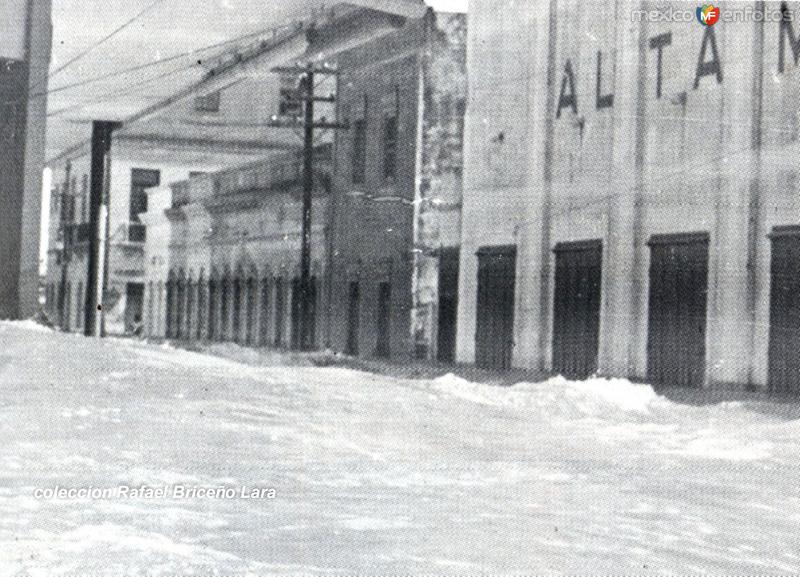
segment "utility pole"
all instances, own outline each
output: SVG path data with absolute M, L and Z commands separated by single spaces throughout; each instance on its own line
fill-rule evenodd
M 104 247 L 106 234 L 105 229 L 108 225 L 108 204 L 104 205 L 105 191 L 107 180 L 107 159 L 111 149 L 111 141 L 113 130 L 119 127 L 120 123 L 105 121 L 94 121 L 92 125 L 90 183 L 90 202 L 89 219 L 90 231 L 86 288 L 84 330 L 85 336 L 93 336 L 98 333 L 98 305 L 102 305 L 103 280 L 105 273 L 101 273 L 101 264 L 106 260 L 101 247 L 107 251 L 109 247 Z
M 60 205 L 61 209 L 60 220 L 60 228 L 62 236 L 61 265 L 61 279 L 57 301 L 58 309 L 58 323 L 61 330 L 66 330 L 66 326 L 64 322 L 64 318 L 66 294 L 66 284 L 68 280 L 68 264 L 71 259 L 71 242 L 70 217 L 71 195 L 75 192 L 71 190 L 71 161 L 68 160 L 65 167 L 65 179 L 60 194 Z
M 315 95 L 315 83 L 317 75 L 337 75 L 337 70 L 326 64 L 319 65 L 311 63 L 286 67 L 273 68 L 273 72 L 287 74 L 297 74 L 299 78 L 297 99 L 303 103 L 303 117 L 283 118 L 273 116 L 269 126 L 284 128 L 295 128 L 302 126 L 304 130 L 303 163 L 303 194 L 301 242 L 300 315 L 300 349 L 306 351 L 311 350 L 314 340 L 312 332 L 311 313 L 313 309 L 311 282 L 311 253 L 312 211 L 314 180 L 314 129 L 348 129 L 346 124 L 322 121 L 315 122 L 314 102 L 335 102 L 335 95 L 319 96 Z

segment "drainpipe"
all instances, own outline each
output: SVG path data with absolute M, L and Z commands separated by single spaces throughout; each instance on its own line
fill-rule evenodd
M 751 148 L 754 152 L 748 202 L 748 232 L 747 243 L 746 286 L 748 320 L 750 325 L 749 364 L 747 390 L 755 390 L 755 370 L 754 361 L 756 353 L 755 339 L 757 314 L 757 300 L 756 296 L 757 286 L 758 236 L 760 220 L 760 204 L 759 200 L 762 163 L 763 83 L 764 65 L 764 14 L 765 6 L 763 2 L 755 1 L 755 8 L 763 17 L 755 19 L 753 95 L 753 106 L 751 130 Z

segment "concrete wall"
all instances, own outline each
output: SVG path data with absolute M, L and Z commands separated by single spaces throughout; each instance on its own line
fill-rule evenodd
M 430 21 L 428 44 L 423 61 L 420 124 L 418 137 L 417 182 L 414 210 L 414 268 L 412 284 L 413 302 L 411 327 L 416 357 L 432 359 L 436 358 L 439 294 L 439 259 L 442 249 L 459 247 L 461 239 L 461 209 L 463 174 L 464 120 L 467 90 L 466 65 L 466 42 L 467 20 L 464 14 L 436 14 Z
M 527 108 L 514 117 L 529 130 L 527 197 L 520 237 L 512 240 L 519 246 L 516 365 L 547 369 L 552 367 L 553 248 L 558 242 L 591 239 L 603 240 L 603 274 L 599 363 L 602 374 L 643 378 L 647 371 L 647 331 L 650 251 L 646 243 L 656 233 L 707 232 L 710 236 L 706 385 L 766 386 L 769 296 L 769 231 L 774 225 L 797 223 L 797 180 L 792 158 L 796 158 L 798 73 L 787 41 L 785 72 L 778 71 L 780 25 L 776 22 L 726 21 L 707 28 L 696 22 L 649 22 L 633 18 L 631 2 L 610 0 L 592 4 L 592 11 L 576 0 L 559 0 L 523 6 L 509 5 L 509 18 L 521 21 L 535 14 L 530 59 L 534 67 Z M 493 33 L 500 25 L 488 12 L 497 10 L 496 2 L 478 1 L 472 3 L 470 81 L 480 85 L 471 96 L 467 126 L 487 120 L 474 102 L 489 66 L 497 42 Z M 490 221 L 498 210 L 483 205 L 470 184 L 481 177 L 468 174 L 464 221 L 464 245 L 497 242 L 497 231 L 469 239 L 470 222 Z M 464 266 L 459 358 L 472 360 L 475 274 Z M 492 143 L 470 134 L 467 167 L 492 151 Z M 777 11 L 778 3 L 721 3 L 722 12 L 763 7 Z M 499 86 L 519 76 L 518 70 L 508 71 L 495 81 Z M 504 93 L 496 95 L 508 103 L 515 98 Z M 503 189 L 497 186 L 486 192 L 494 197 Z M 462 259 L 468 264 L 470 251 L 465 248 Z M 794 35 L 800 34 L 800 25 L 794 23 Z M 659 95 L 659 44 L 661 64 Z
M 0 80 L 4 84 L 0 89 L 3 98 L 2 123 L 0 127 L 0 178 L 0 268 L 4 275 L 0 282 L 0 318 L 23 318 L 32 316 L 38 308 L 39 258 L 41 191 L 45 141 L 47 75 L 50 61 L 52 32 L 50 16 L 51 4 L 49 0 L 34 2 L 7 0 L 0 9 L 0 57 L 4 71 Z
M 475 313 L 477 297 L 477 251 L 480 247 L 518 244 L 528 192 L 528 157 L 535 138 L 530 117 L 532 110 L 533 58 L 538 47 L 536 23 L 539 6 L 523 5 L 513 0 L 470 2 L 467 47 L 468 94 L 465 123 L 464 150 L 464 193 L 463 197 L 458 327 L 457 332 L 457 361 L 471 363 L 475 361 Z

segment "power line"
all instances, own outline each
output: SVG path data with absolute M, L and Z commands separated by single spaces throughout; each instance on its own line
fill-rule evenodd
M 133 66 L 123 70 L 104 74 L 65 86 L 56 87 L 44 92 L 35 93 L 27 97 L 27 99 L 82 86 L 156 66 L 183 58 L 200 54 L 204 52 L 272 32 L 273 36 L 273 42 L 280 44 L 283 40 L 277 42 L 276 33 L 292 24 L 300 24 L 299 30 L 303 29 L 302 21 L 292 18 L 276 26 L 242 35 L 238 37 L 180 53 L 155 61 Z M 48 113 L 47 117 L 55 117 L 73 110 L 78 110 L 89 105 L 106 101 L 112 97 L 129 94 L 136 88 L 185 71 L 203 63 L 199 60 L 187 66 L 157 75 L 134 84 L 126 86 L 120 90 L 110 92 L 94 100 L 65 107 Z M 143 14 L 166 0 L 158 0 L 103 39 L 49 75 L 48 79 L 62 70 L 81 57 L 119 32 Z M 269 41 L 265 40 L 261 42 L 261 50 L 268 47 Z M 19 104 L 17 101 L 4 104 Z
M 253 32 L 230 39 L 180 53 L 149 62 L 132 66 L 121 70 L 117 70 L 70 84 L 60 86 L 28 95 L 27 99 L 44 96 L 74 88 L 82 87 L 90 84 L 136 72 L 185 58 L 198 55 L 208 51 L 251 38 L 267 34 L 283 27 L 283 25 L 277 27 Z M 202 64 L 198 61 L 174 71 L 180 72 Z M 170 74 L 160 74 L 143 83 L 163 78 Z M 6 105 L 19 104 L 23 99 L 3 102 Z M 47 115 L 56 115 L 68 109 L 64 108 Z M 81 105 L 72 105 L 69 109 L 80 108 Z M 102 98 L 91 102 L 103 102 Z M 117 94 L 116 90 L 108 95 Z
M 118 70 L 100 75 L 81 81 L 49 89 L 47 92 L 43 92 L 32 94 L 31 97 L 47 95 L 64 91 L 70 89 L 84 86 L 112 78 L 164 64 L 187 57 L 193 56 L 243 40 L 261 35 L 269 32 L 271 30 L 261 30 L 231 39 L 169 56 L 164 58 L 130 67 L 122 70 Z M 199 62 L 192 65 L 199 64 Z
M 135 91 L 136 89 L 158 80 L 176 75 L 189 70 L 198 64 L 192 64 L 187 66 L 183 66 L 179 68 L 170 70 L 154 76 L 147 78 L 113 91 L 107 93 L 100 97 L 87 102 L 82 102 L 53 111 L 49 112 L 46 116 L 49 118 L 57 116 L 73 110 L 77 110 L 90 105 L 105 102 L 114 97 L 127 95 Z
M 167 0 L 155 0 L 155 1 L 110 33 L 105 36 L 71 59 L 64 64 L 48 74 L 48 80 L 87 55 L 95 49 L 122 32 L 145 14 Z

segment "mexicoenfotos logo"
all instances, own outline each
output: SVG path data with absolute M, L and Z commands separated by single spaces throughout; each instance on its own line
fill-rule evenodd
M 697 8 L 696 13 L 698 21 L 704 26 L 712 26 L 720 19 L 720 9 L 709 4 Z

